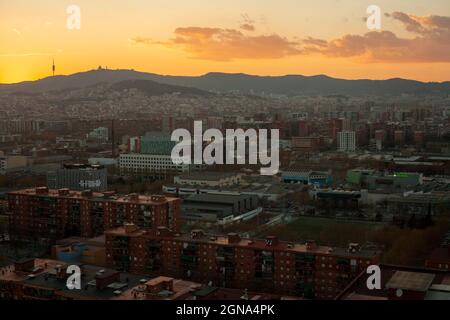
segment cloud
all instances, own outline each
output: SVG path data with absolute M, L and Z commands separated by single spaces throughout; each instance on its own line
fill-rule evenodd
M 241 15 L 242 21 L 240 25 L 240 29 L 247 31 L 255 31 L 256 29 L 254 23 L 255 25 L 255 21 L 251 19 L 249 15 L 247 14 L 243 14 Z
M 266 35 L 249 35 L 239 30 L 231 29 L 200 27 L 185 27 L 183 28 L 177 28 L 174 33 L 174 37 L 168 41 L 164 42 L 155 42 L 148 38 L 139 37 L 131 39 L 132 43 L 149 45 L 154 44 L 160 44 L 169 47 L 178 47 L 189 53 L 192 58 L 208 60 L 223 61 L 230 61 L 236 59 L 275 59 L 293 55 L 297 55 L 301 53 L 297 43 L 276 34 Z
M 330 57 L 356 57 L 361 59 L 366 62 L 386 62 L 390 63 L 407 62 L 450 62 L 450 17 L 438 16 L 433 15 L 421 17 L 407 14 L 402 12 L 394 12 L 385 16 L 400 22 L 405 30 L 414 35 L 412 38 L 401 38 L 390 31 L 375 31 L 369 32 L 363 35 L 354 35 L 348 34 L 336 39 L 329 40 L 329 41 L 318 39 L 308 38 L 303 41 L 303 54 L 309 54 L 318 53 Z
M 410 33 L 412 37 L 405 38 L 397 36 L 394 32 L 386 30 L 380 31 L 371 31 L 361 35 L 347 34 L 335 39 L 328 40 L 309 37 L 302 40 L 292 40 L 279 34 L 256 34 L 254 23 L 246 14 L 242 15 L 242 20 L 238 29 L 232 29 L 190 26 L 177 28 L 174 32 L 174 37 L 165 41 L 154 41 L 150 38 L 138 37 L 131 39 L 131 43 L 146 46 L 161 45 L 171 48 L 180 48 L 195 59 L 222 61 L 231 61 L 237 59 L 277 59 L 297 55 L 321 55 L 332 58 L 351 58 L 364 63 L 375 63 L 379 62 L 390 63 L 413 62 L 417 63 L 440 62 L 450 62 L 450 17 L 433 15 L 429 16 L 415 16 L 400 12 L 384 14 L 389 18 L 400 23 L 405 30 Z
M 15 28 L 11 30 L 13 31 L 13 32 L 20 36 L 21 35 L 21 31 Z
M 246 31 L 255 31 L 255 26 L 251 24 L 245 23 L 244 23 L 240 25 L 240 28 Z

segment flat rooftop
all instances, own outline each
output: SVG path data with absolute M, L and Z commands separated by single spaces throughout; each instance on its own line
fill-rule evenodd
M 205 234 L 194 238 L 189 234 L 178 234 L 159 237 L 152 232 L 140 229 L 127 233 L 126 232 L 124 227 L 119 227 L 119 228 L 108 230 L 107 233 L 117 236 L 126 236 L 135 237 L 147 235 L 155 240 L 188 242 L 191 243 L 222 246 L 230 246 L 242 248 L 250 248 L 258 250 L 277 251 L 285 251 L 293 253 L 309 253 L 327 255 L 333 256 L 338 255 L 344 257 L 354 257 L 369 258 L 378 256 L 380 252 L 376 250 L 361 249 L 354 252 L 350 252 L 345 248 L 337 248 L 333 247 L 316 245 L 308 248 L 307 243 L 295 243 L 283 241 L 276 241 L 278 243 L 268 246 L 265 239 L 251 239 L 241 238 L 237 241 L 230 241 L 229 236 L 220 235 L 220 236 L 213 235 L 213 236 Z
M 398 289 L 416 291 L 424 292 L 427 291 L 433 282 L 435 276 L 434 274 L 417 272 L 397 271 L 391 278 L 386 285 L 386 288 Z
M 21 195 L 36 196 L 58 198 L 84 199 L 88 199 L 96 201 L 112 201 L 124 203 L 143 204 L 158 204 L 170 202 L 179 199 L 175 197 L 170 197 L 158 195 L 157 196 L 145 195 L 132 194 L 128 195 L 118 195 L 113 193 L 107 192 L 93 192 L 88 195 L 84 193 L 90 190 L 83 191 L 67 190 L 67 194 L 60 194 L 60 189 L 48 189 L 48 191 L 40 191 L 36 188 L 8 192 L 9 195 Z
M 207 171 L 204 171 L 200 172 L 192 172 L 194 173 L 180 175 L 179 178 L 185 180 L 194 180 L 211 181 L 215 181 L 221 179 L 223 179 L 240 175 L 239 173 L 229 172 L 219 172 Z

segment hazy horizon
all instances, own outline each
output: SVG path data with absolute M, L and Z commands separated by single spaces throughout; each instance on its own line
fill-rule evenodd
M 425 3 L 395 0 L 380 0 L 375 4 L 380 7 L 381 29 L 368 29 L 366 22 L 368 6 L 373 5 L 372 1 L 330 0 L 313 2 L 290 0 L 278 1 L 205 1 L 185 2 L 156 0 L 148 2 L 138 0 L 122 1 L 78 0 L 75 4 L 80 8 L 80 29 L 67 28 L 69 3 L 53 0 L 36 1 L 18 0 L 13 2 L 0 1 L 0 41 L 3 45 L 0 51 L 0 83 L 15 83 L 43 78 L 52 74 L 52 58 L 56 64 L 56 74 L 71 74 L 100 65 L 115 69 L 131 68 L 159 74 L 182 75 L 201 75 L 209 72 L 240 73 L 259 75 L 276 75 L 295 74 L 308 75 L 325 74 L 331 77 L 347 79 L 378 79 L 401 78 L 422 81 L 447 81 L 450 73 L 450 3 L 445 0 L 433 0 Z
M 399 79 L 411 81 L 416 81 L 424 83 L 441 83 L 450 82 L 450 77 L 448 80 L 436 81 L 422 81 L 417 79 L 397 77 L 383 78 L 378 79 L 372 78 L 352 78 L 336 77 L 321 73 L 313 74 L 285 73 L 287 74 L 256 74 L 241 72 L 230 72 L 214 71 L 204 72 L 197 74 L 165 74 L 148 71 L 138 70 L 140 69 L 122 68 L 114 69 L 110 68 L 106 69 L 106 66 L 100 66 L 102 67 L 101 71 L 130 71 L 134 72 L 141 73 L 153 74 L 161 76 L 178 77 L 201 77 L 210 74 L 245 75 L 257 77 L 280 77 L 295 76 L 314 77 L 323 76 L 335 79 L 344 80 L 367 80 L 382 81 L 395 79 Z M 99 71 L 99 66 L 96 68 L 82 70 L 67 74 L 60 74 L 56 73 L 55 76 L 50 75 L 37 79 L 29 80 L 25 80 L 17 82 L 0 82 L 0 85 L 11 85 L 29 82 L 33 82 L 43 80 L 48 78 L 57 77 L 67 77 L 72 76 L 78 74 L 96 71 Z

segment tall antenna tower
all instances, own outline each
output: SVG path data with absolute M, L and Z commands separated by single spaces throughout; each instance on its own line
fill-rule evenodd
M 55 76 L 55 72 L 56 68 L 54 60 L 54 57 L 53 59 L 52 70 L 53 76 Z

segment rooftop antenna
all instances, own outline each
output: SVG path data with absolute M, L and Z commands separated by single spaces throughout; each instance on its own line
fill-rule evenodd
M 54 60 L 54 57 L 53 59 L 52 70 L 53 76 L 55 76 L 55 72 L 56 68 Z

